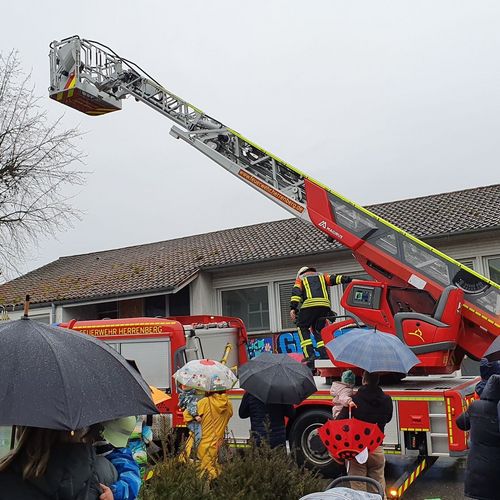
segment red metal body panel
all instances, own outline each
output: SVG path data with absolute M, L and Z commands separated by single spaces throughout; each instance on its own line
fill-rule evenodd
M 399 419 L 399 426 L 402 431 L 430 431 L 430 425 L 429 406 L 427 401 L 409 401 L 405 400 L 403 401 L 398 401 Z
M 184 316 L 165 318 L 156 318 L 144 317 L 102 320 L 92 320 L 80 321 L 72 320 L 66 323 L 59 323 L 60 327 L 72 329 L 98 338 L 104 341 L 111 342 L 119 338 L 123 340 L 134 339 L 169 338 L 171 355 L 170 366 L 174 366 L 175 353 L 182 347 L 186 345 L 185 331 L 184 327 L 190 325 L 194 327 L 218 324 L 238 329 L 238 358 L 242 364 L 247 361 L 246 345 L 248 336 L 243 322 L 238 318 L 207 315 L 200 315 L 196 316 Z M 171 414 L 174 427 L 185 425 L 182 412 L 178 408 L 178 395 L 173 384 L 171 392 L 171 398 L 157 406 L 161 413 Z
M 305 182 L 308 214 L 313 224 L 320 230 L 353 251 L 353 255 L 360 264 L 369 274 L 382 283 L 401 287 L 408 286 L 410 277 L 414 276 L 421 279 L 425 284 L 425 288 L 437 301 L 445 286 L 407 265 L 401 260 L 397 259 L 337 224 L 333 215 L 328 194 L 324 188 L 306 178 Z M 463 319 L 464 326 L 458 333 L 458 345 L 474 357 L 480 358 L 496 336 L 500 335 L 500 318 L 480 310 L 465 297 L 462 305 L 464 309 L 459 312 Z M 367 314 L 367 324 L 375 326 L 384 324 L 385 318 L 372 312 Z M 430 360 L 431 364 L 435 366 L 436 360 Z

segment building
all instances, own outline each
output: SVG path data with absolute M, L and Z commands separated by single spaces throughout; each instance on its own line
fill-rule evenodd
M 143 245 L 64 257 L 0 286 L 0 303 L 6 307 L 10 318 L 15 319 L 22 314 L 22 303 L 26 294 L 31 296 L 31 317 L 48 323 L 79 319 L 121 318 L 143 316 L 168 316 L 194 314 L 223 314 L 241 317 L 254 338 L 250 347 L 259 350 L 271 342 L 277 350 L 296 350 L 294 327 L 289 318 L 289 302 L 291 289 L 297 269 L 304 265 L 313 265 L 321 270 L 365 277 L 361 268 L 346 249 L 335 243 L 330 243 L 322 233 L 297 218 L 259 224 Z M 500 184 L 374 205 L 368 209 L 491 279 L 500 283 Z M 340 312 L 341 287 L 332 287 L 331 292 L 333 309 Z

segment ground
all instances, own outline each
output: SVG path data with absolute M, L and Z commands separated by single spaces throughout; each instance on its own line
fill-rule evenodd
M 455 500 L 463 497 L 463 489 L 466 459 L 440 457 L 431 468 L 427 470 L 423 476 L 419 477 L 404 496 L 404 500 L 425 500 L 430 499 Z M 400 475 L 405 464 L 411 461 L 393 457 L 387 459 L 386 472 L 386 479 L 389 485 Z

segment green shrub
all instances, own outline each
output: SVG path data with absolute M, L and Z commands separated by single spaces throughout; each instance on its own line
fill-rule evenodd
M 328 482 L 317 474 L 298 466 L 291 456 L 279 449 L 272 450 L 266 445 L 259 447 L 251 447 L 237 450 L 224 447 L 222 455 L 224 457 L 221 475 L 209 485 L 200 475 L 196 465 L 192 463 L 183 463 L 172 457 L 168 457 L 155 467 L 155 474 L 142 488 L 140 500 L 256 500 L 296 500 L 309 493 L 323 490 Z
M 309 493 L 323 490 L 328 483 L 316 473 L 298 466 L 291 456 L 286 454 L 283 449 L 271 449 L 264 444 L 260 447 L 249 447 L 230 453 L 222 468 L 221 474 L 212 485 L 211 495 L 214 500 L 225 499 L 240 500 L 296 500 Z
M 199 500 L 207 498 L 209 491 L 208 483 L 200 477 L 199 470 L 195 463 L 190 462 L 186 463 L 180 462 L 177 458 L 167 457 L 165 460 L 155 466 L 153 477 L 144 483 L 139 496 L 140 500 Z

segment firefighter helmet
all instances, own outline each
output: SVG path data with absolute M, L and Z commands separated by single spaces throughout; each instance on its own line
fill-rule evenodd
M 297 278 L 298 278 L 303 274 L 309 271 L 310 272 L 316 272 L 316 269 L 311 267 L 305 266 L 300 268 L 297 274 Z

